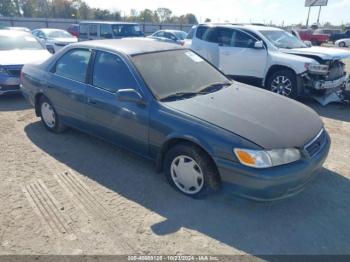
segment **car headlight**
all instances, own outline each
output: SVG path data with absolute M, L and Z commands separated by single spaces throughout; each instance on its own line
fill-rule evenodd
M 329 66 L 328 65 L 318 64 L 306 63 L 305 65 L 305 69 L 307 69 L 310 73 L 315 74 L 324 75 L 328 74 L 329 70 Z
M 293 148 L 288 149 L 268 150 L 252 150 L 236 148 L 235 147 L 234 152 L 241 164 L 251 167 L 258 168 L 266 168 L 283 165 L 297 161 L 301 158 L 300 150 Z

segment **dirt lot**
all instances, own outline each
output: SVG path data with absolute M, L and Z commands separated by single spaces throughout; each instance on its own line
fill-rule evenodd
M 153 164 L 99 140 L 74 130 L 58 135 L 47 132 L 35 116 L 33 111 L 21 96 L 0 97 L 0 238 L 0 254 L 214 254 L 350 254 L 350 106 L 330 105 L 324 108 L 313 102 L 305 102 L 322 116 L 333 142 L 328 160 L 317 178 L 304 192 L 290 199 L 271 203 L 257 203 L 241 199 L 226 193 L 221 193 L 204 200 L 191 200 L 170 188 L 162 175 L 156 173 Z

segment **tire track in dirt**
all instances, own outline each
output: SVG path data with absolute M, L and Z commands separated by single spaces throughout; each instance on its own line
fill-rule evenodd
M 28 185 L 25 185 L 22 189 L 27 199 L 43 223 L 46 227 L 49 233 L 58 234 L 72 234 L 73 232 L 71 227 L 72 221 L 62 212 L 63 208 L 58 202 L 45 185 L 40 179 Z

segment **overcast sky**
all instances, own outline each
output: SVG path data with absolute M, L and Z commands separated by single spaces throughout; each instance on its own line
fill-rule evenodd
M 154 10 L 159 7 L 166 7 L 172 10 L 174 14 L 179 15 L 189 13 L 194 13 L 201 22 L 208 18 L 212 19 L 212 21 L 219 22 L 229 21 L 234 22 L 264 22 L 268 23 L 272 20 L 273 23 L 280 24 L 284 21 L 286 24 L 306 22 L 307 10 L 304 6 L 305 0 L 84 0 L 92 7 L 96 7 L 109 9 L 114 11 L 119 10 L 129 15 L 131 9 L 142 10 L 146 8 Z M 329 0 L 328 6 L 322 9 L 320 23 L 328 21 L 334 24 L 337 24 L 350 22 L 350 0 Z M 313 23 L 317 21 L 318 7 L 312 8 L 310 23 Z

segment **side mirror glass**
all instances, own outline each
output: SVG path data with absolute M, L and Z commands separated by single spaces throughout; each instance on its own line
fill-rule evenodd
M 257 49 L 263 49 L 264 47 L 263 41 L 256 41 L 254 44 L 254 48 Z
M 121 89 L 117 91 L 117 98 L 119 101 L 128 102 L 139 104 L 145 104 L 145 102 L 143 99 L 143 98 L 140 93 L 133 89 Z

